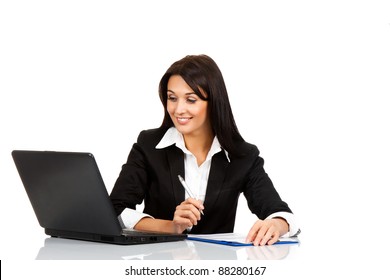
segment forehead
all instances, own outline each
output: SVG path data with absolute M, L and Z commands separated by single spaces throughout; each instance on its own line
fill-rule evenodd
M 176 93 L 192 93 L 194 92 L 192 88 L 188 85 L 182 77 L 178 75 L 174 75 L 169 78 L 167 86 L 167 90 Z

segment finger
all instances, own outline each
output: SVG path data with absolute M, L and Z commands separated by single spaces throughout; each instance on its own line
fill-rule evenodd
M 176 207 L 177 211 L 185 211 L 183 212 L 185 216 L 190 217 L 188 216 L 194 217 L 192 216 L 196 217 L 194 219 L 196 220 L 200 220 L 201 218 L 201 216 L 198 208 L 191 204 L 182 204 Z M 189 211 L 191 212 L 188 212 Z
M 272 237 L 267 243 L 267 245 L 271 245 L 278 241 L 278 240 L 280 236 L 278 233 L 275 233 Z
M 174 219 L 175 219 L 182 222 L 189 226 L 197 225 L 197 222 L 198 220 L 196 216 L 191 210 L 187 209 L 177 209 L 174 214 Z
M 268 229 L 266 225 L 267 224 L 263 224 L 262 226 L 257 233 L 257 234 L 253 242 L 254 245 L 256 246 L 260 245 L 260 243 L 263 239 Z
M 199 209 L 194 206 L 195 205 L 185 203 L 183 204 L 181 204 L 178 206 L 176 208 L 177 211 L 187 211 L 185 210 L 191 211 L 191 212 L 195 217 L 196 220 L 200 220 L 201 216 L 200 215 Z
M 255 238 L 258 232 L 260 227 L 261 227 L 263 221 L 262 220 L 258 220 L 251 228 L 246 238 L 246 242 L 249 242 L 247 243 L 254 241 Z
M 180 209 L 176 211 L 175 214 L 176 215 L 182 218 L 186 218 L 186 219 L 190 220 L 193 225 L 197 225 L 198 218 L 196 214 L 196 213 L 193 212 L 193 210 L 187 209 Z M 199 213 L 198 214 L 199 216 Z
M 179 216 L 175 216 L 173 220 L 174 225 L 177 227 L 178 227 L 183 231 L 187 228 L 193 226 L 190 220 Z
M 195 206 L 198 210 L 199 208 L 198 212 L 200 210 L 204 210 L 204 206 L 202 201 L 200 200 L 199 200 L 192 198 L 188 198 L 186 201 L 191 204 Z
M 279 237 L 280 237 L 280 233 L 275 226 L 276 225 L 271 224 L 268 229 L 266 233 L 262 239 L 260 243 L 261 246 L 266 245 L 271 245 L 278 241 Z
M 272 239 L 274 232 L 274 227 L 272 226 L 268 228 L 260 242 L 260 246 L 263 246 L 267 244 L 267 242 L 268 242 Z

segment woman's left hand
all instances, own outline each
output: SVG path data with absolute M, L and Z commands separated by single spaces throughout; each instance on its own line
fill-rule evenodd
M 280 218 L 275 218 L 271 219 L 261 220 L 256 221 L 247 235 L 246 242 L 253 242 L 253 245 L 257 246 L 270 245 L 274 244 L 279 238 L 281 236 L 288 232 L 288 228 L 289 228 L 288 224 L 284 219 Z

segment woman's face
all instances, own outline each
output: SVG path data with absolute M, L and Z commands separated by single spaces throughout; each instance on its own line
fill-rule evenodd
M 167 90 L 167 110 L 177 130 L 185 136 L 199 136 L 203 134 L 210 135 L 211 127 L 208 116 L 207 111 L 208 102 L 199 98 L 193 90 L 189 86 L 181 76 L 177 75 L 172 75 L 168 81 Z

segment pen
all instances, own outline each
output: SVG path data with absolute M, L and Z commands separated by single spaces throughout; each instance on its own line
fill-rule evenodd
M 179 175 L 178 176 L 179 180 L 182 185 L 187 193 L 190 197 L 196 199 L 196 198 L 191 191 L 183 178 Z M 200 208 L 199 210 L 202 215 L 204 215 L 203 211 Z

